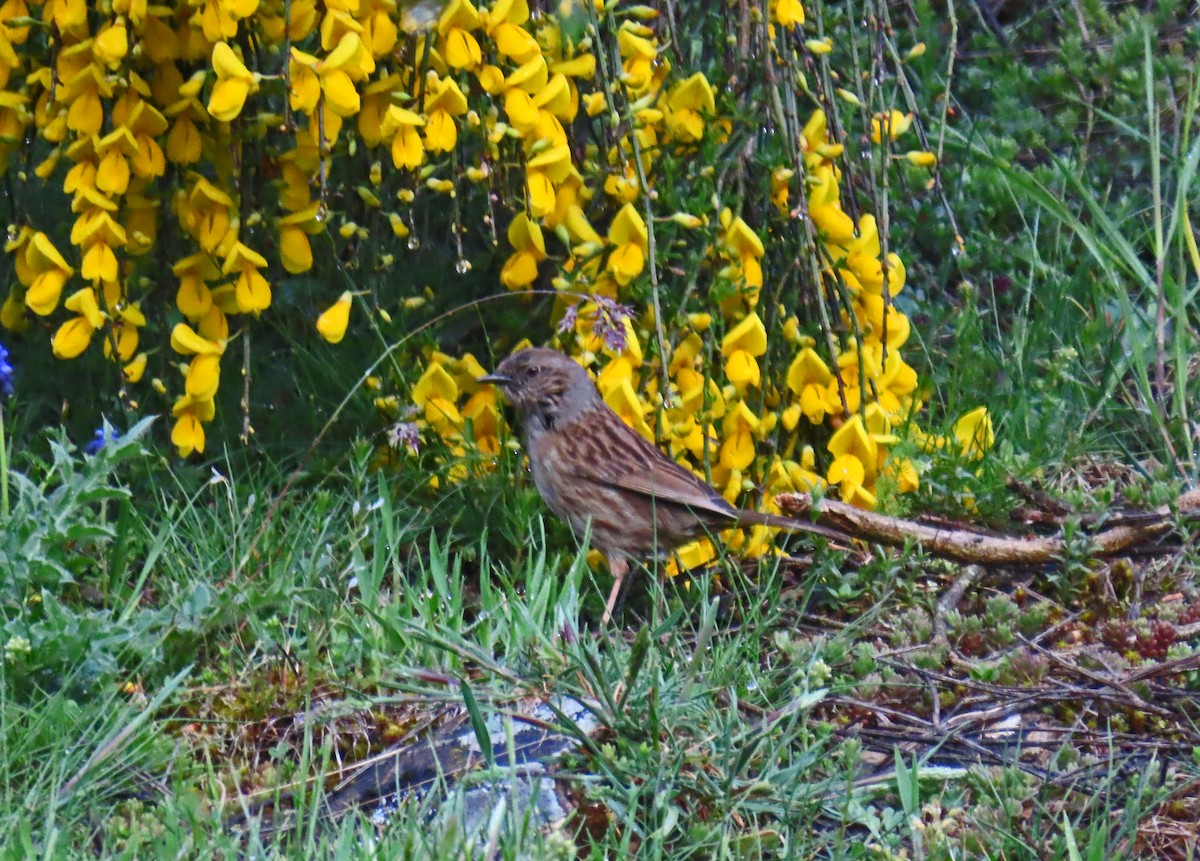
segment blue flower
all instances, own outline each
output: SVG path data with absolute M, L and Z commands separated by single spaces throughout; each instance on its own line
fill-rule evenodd
M 120 437 L 120 432 L 110 425 L 106 424 L 94 432 L 94 439 L 88 443 L 84 450 L 86 454 L 93 455 L 98 454 L 105 446 L 116 442 Z
M 14 370 L 9 361 L 9 351 L 0 343 L 0 395 L 7 397 L 11 397 L 14 392 L 13 377 L 14 379 Z

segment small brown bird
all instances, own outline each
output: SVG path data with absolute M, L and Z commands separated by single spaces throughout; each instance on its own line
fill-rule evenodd
M 732 507 L 718 492 L 658 450 L 628 425 L 604 402 L 587 372 L 569 357 L 551 349 L 527 348 L 504 359 L 494 372 L 478 381 L 496 384 L 522 417 L 524 443 L 536 487 L 549 508 L 582 539 L 590 524 L 592 545 L 606 556 L 615 580 L 602 621 L 610 618 L 631 559 L 666 553 L 703 534 L 733 526 L 764 525 L 843 539 L 843 533 L 821 525 Z

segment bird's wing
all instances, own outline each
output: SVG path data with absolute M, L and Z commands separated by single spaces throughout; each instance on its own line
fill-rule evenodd
M 576 478 L 645 495 L 654 499 L 679 504 L 697 512 L 709 512 L 731 520 L 737 513 L 716 490 L 673 461 L 626 424 L 614 413 L 609 413 L 599 422 L 577 421 L 570 426 L 560 427 L 554 437 L 559 462 Z

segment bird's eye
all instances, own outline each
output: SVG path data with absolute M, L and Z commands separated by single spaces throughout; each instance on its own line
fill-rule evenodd
M 539 372 L 539 367 L 532 365 L 526 367 L 525 372 L 525 376 L 528 378 L 532 378 L 536 376 Z

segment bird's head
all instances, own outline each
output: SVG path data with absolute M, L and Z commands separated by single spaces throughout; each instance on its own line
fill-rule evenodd
M 572 421 L 580 414 L 600 401 L 599 395 L 587 372 L 571 358 L 560 352 L 544 348 L 526 348 L 504 359 L 492 374 L 482 377 L 477 381 L 498 385 L 505 397 L 521 415 L 528 432 L 548 430 L 559 424 Z

